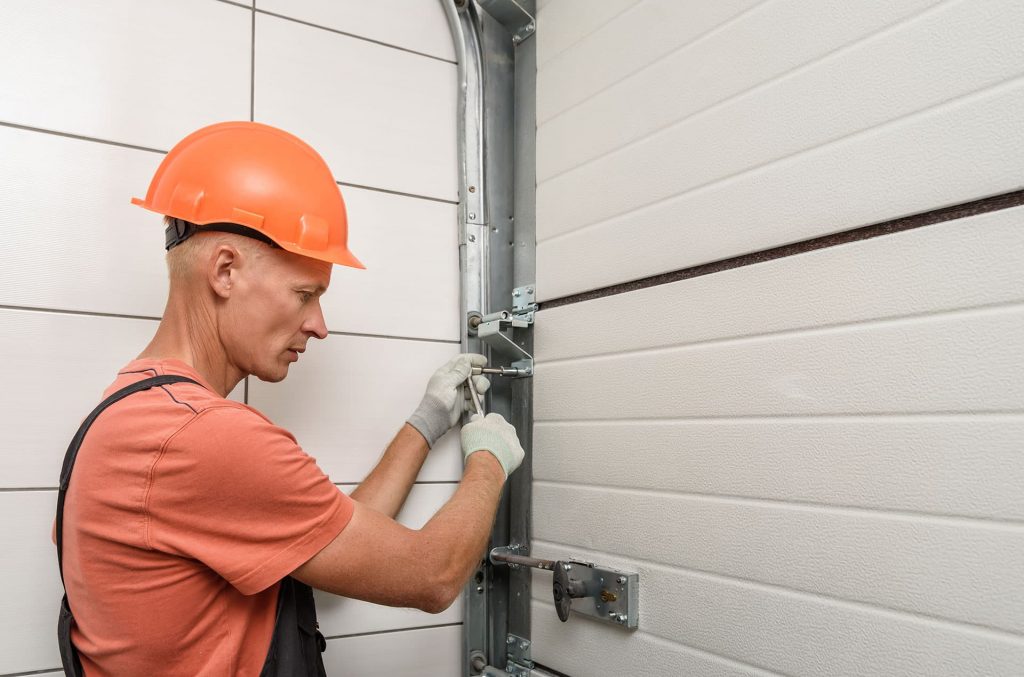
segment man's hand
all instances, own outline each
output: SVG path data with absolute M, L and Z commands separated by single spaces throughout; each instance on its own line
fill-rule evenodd
M 471 421 L 462 427 L 461 434 L 463 452 L 466 458 L 478 451 L 488 451 L 498 460 L 505 472 L 506 478 L 520 465 L 525 455 L 514 427 L 496 412 L 483 417 L 477 414 L 472 417 Z
M 483 367 L 486 363 L 486 359 L 483 355 L 468 353 L 456 356 L 434 373 L 427 385 L 426 392 L 420 404 L 408 421 L 426 440 L 431 447 L 438 439 L 457 423 L 463 411 L 469 411 L 472 406 L 468 392 L 464 392 L 461 386 L 470 376 L 474 366 Z M 478 392 L 482 394 L 489 388 L 489 380 L 482 376 L 474 376 L 474 384 Z

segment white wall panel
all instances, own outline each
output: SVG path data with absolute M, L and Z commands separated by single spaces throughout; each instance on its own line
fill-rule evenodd
M 942 6 L 885 31 L 762 88 L 677 123 L 624 148 L 544 182 L 538 189 L 538 211 L 546 217 L 537 225 L 540 241 L 635 210 L 861 131 L 999 84 L 1024 72 L 1024 5 L 1011 0 L 991 1 L 983 13 L 971 1 Z M 903 68 L 891 69 L 891 64 L 903 62 Z M 607 119 L 600 129 L 615 125 Z
M 333 331 L 415 337 L 459 341 L 460 289 L 456 205 L 342 186 L 349 217 L 349 247 L 368 269 L 360 270 L 338 266 L 333 269 L 331 289 L 321 300 L 328 328 Z
M 50 538 L 56 507 L 56 491 L 5 492 L 0 493 L 0 549 L 4 554 L 0 559 L 0 577 L 4 602 L 0 607 L 0 623 L 6 650 L 0 653 L 0 674 L 6 674 L 60 668 L 61 663 L 56 641 L 56 625 L 62 591 L 56 559 L 56 549 Z
M 252 379 L 249 390 L 249 403 L 295 435 L 302 446 L 337 483 L 361 482 L 419 402 L 429 378 L 435 370 L 460 351 L 458 343 L 444 343 L 331 335 L 323 342 L 311 342 L 284 382 L 269 384 Z M 462 457 L 457 430 L 443 437 L 432 450 L 419 477 L 420 481 L 458 481 L 462 474 Z
M 772 91 L 774 78 L 789 77 L 799 79 L 794 71 L 822 58 L 842 61 L 843 55 L 833 53 L 887 26 L 916 15 L 940 0 L 863 0 L 853 3 L 836 0 L 778 0 L 760 4 L 731 23 L 679 48 L 659 60 L 604 89 L 539 126 L 537 142 L 537 173 L 540 182 L 672 125 L 676 125 L 694 115 L 715 115 L 707 109 L 734 97 L 745 97 Z M 552 37 L 577 26 L 551 11 L 540 15 L 539 50 Z M 795 109 L 782 118 L 767 124 L 762 113 L 752 117 L 761 132 L 772 134 L 776 123 L 790 123 L 799 116 Z M 849 87 L 833 101 L 817 99 L 818 106 L 833 110 L 838 103 L 861 93 Z M 817 107 L 803 115 L 822 117 Z M 941 80 L 925 78 L 933 87 Z M 829 83 L 834 95 L 839 83 Z M 711 158 L 698 158 L 697 166 Z M 556 9 L 572 3 L 558 3 Z M 871 85 L 884 84 L 876 79 Z
M 157 321 L 10 310 L 0 310 L 0 351 L 8 356 L 4 386 L 0 391 L 0 485 L 7 487 L 56 487 L 62 460 L 68 444 L 83 419 L 101 400 L 102 392 L 115 378 L 118 370 L 137 356 L 150 340 L 157 327 Z
M 535 328 L 535 349 L 545 363 L 564 359 L 793 331 L 813 327 L 832 326 L 879 318 L 920 315 L 976 306 L 1024 301 L 1024 208 L 1013 208 L 779 259 L 604 298 L 597 304 L 579 303 L 542 311 Z M 592 318 L 595 306 L 610 320 L 595 332 Z
M 425 675 L 441 677 L 455 677 L 461 673 L 461 659 L 462 625 L 428 628 L 378 635 L 328 639 L 327 651 L 323 654 L 327 675 L 349 675 L 361 677 L 421 677 Z
M 742 254 L 1019 188 L 1024 185 L 1019 172 L 1019 159 L 1024 150 L 1024 136 L 993 131 L 1014 128 L 1024 107 L 1024 82 L 1018 79 L 763 167 L 706 187 L 538 244 L 538 294 L 547 299 Z M 539 212 L 539 221 L 549 217 Z
M 167 291 L 167 274 L 164 260 L 163 229 L 160 217 L 130 204 L 131 196 L 144 196 L 151 177 L 164 156 L 160 154 L 22 130 L 0 127 L 0 225 L 4 233 L 4 256 L 0 271 L 0 304 L 158 317 L 163 313 Z
M 0 81 L 0 121 L 94 137 L 166 150 L 188 133 L 204 125 L 223 120 L 248 119 L 250 104 L 251 13 L 234 5 L 208 0 L 97 0 L 70 2 L 55 0 L 11 0 L 0 5 Z
M 645 562 L 637 563 L 613 555 L 538 541 L 533 550 L 539 556 L 560 558 L 572 555 L 640 573 L 640 631 L 657 636 L 671 644 L 684 645 L 773 672 L 791 675 L 899 675 L 928 677 L 973 675 L 1004 676 L 1019 675 L 1024 664 L 1024 641 L 1016 635 L 810 595 L 776 587 Z M 535 622 L 551 631 L 532 646 L 534 659 L 559 670 L 565 662 L 563 652 L 588 667 L 587 677 L 611 677 L 617 674 L 604 667 L 603 657 L 622 630 L 615 626 L 593 623 L 576 615 L 566 624 L 544 622 L 542 616 L 555 613 L 550 603 L 550 577 L 535 576 L 533 615 Z M 661 642 L 648 642 L 642 633 L 637 640 L 648 664 L 658 668 L 672 660 L 670 648 Z M 574 623 L 603 645 L 597 652 L 583 659 L 567 638 Z
M 712 3 L 695 0 L 644 0 L 552 59 L 537 71 L 538 98 L 537 109 L 538 125 L 661 57 L 721 25 L 757 4 L 759 0 L 728 0 Z M 569 15 L 563 19 L 573 22 L 576 17 Z M 539 29 L 547 30 L 541 23 Z
M 311 144 L 324 156 L 339 181 L 450 200 L 457 200 L 456 129 L 457 69 L 455 65 L 267 15 L 256 14 L 255 119 L 288 129 Z
M 613 544 L 616 554 L 844 599 L 1021 633 L 1024 629 L 1024 588 L 1019 579 L 1024 566 L 1024 525 L 885 514 L 875 512 L 742 500 L 724 497 L 685 496 L 642 489 L 575 486 L 570 484 L 539 482 L 534 487 L 534 510 L 544 518 L 535 521 L 535 538 L 544 541 L 558 540 L 571 533 L 573 543 L 592 549 Z
M 257 9 L 275 13 L 347 33 L 454 62 L 455 58 L 454 45 L 442 3 L 419 0 L 376 0 L 370 3 L 340 2 L 333 0 L 258 0 Z
M 537 64 L 542 65 L 600 28 L 614 18 L 637 5 L 640 0 L 604 0 L 596 3 L 591 0 L 562 0 L 558 2 L 546 3 L 538 2 L 537 23 L 545 25 L 545 30 L 536 33 Z
M 336 636 L 461 622 L 463 617 L 463 603 L 461 597 L 446 610 L 438 614 L 431 614 L 414 609 L 389 607 L 315 591 L 318 620 L 324 636 Z M 456 490 L 457 484 L 418 484 L 413 487 L 405 504 L 397 517 L 399 522 L 413 529 L 419 529 L 449 500 Z M 350 494 L 357 485 L 341 485 L 342 490 Z

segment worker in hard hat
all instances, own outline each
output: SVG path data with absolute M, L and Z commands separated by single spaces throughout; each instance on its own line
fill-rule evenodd
M 327 337 L 319 298 L 328 289 L 333 264 L 363 268 L 347 247 L 347 223 L 342 195 L 324 160 L 302 140 L 273 127 L 251 122 L 229 122 L 206 127 L 183 139 L 163 160 L 141 205 L 165 216 L 170 288 L 166 311 L 149 346 L 117 374 L 102 403 L 85 422 L 69 448 L 62 472 L 55 529 L 65 593 L 58 630 L 62 657 L 67 674 L 110 675 L 322 675 L 324 640 L 318 631 L 311 587 L 376 603 L 440 612 L 456 599 L 484 551 L 503 484 L 525 455 L 513 428 L 498 415 L 477 416 L 461 429 L 465 471 L 456 493 L 420 531 L 394 521 L 432 445 L 460 419 L 464 406 L 463 384 L 472 377 L 481 391 L 488 383 L 471 369 L 484 364 L 482 355 L 459 355 L 440 368 L 428 383 L 422 402 L 386 449 L 379 463 L 350 497 L 340 491 L 288 433 L 253 408 L 225 398 L 246 375 L 279 382 L 312 340 Z

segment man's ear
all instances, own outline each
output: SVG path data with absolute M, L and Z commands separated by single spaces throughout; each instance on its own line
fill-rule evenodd
M 208 268 L 208 281 L 214 293 L 218 296 L 225 299 L 229 297 L 238 278 L 238 269 L 242 261 L 240 252 L 234 247 L 227 243 L 222 243 L 215 248 L 211 258 L 211 264 Z

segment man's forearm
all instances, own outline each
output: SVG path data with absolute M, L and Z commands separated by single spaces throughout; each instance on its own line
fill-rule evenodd
M 352 498 L 382 513 L 394 518 L 402 507 L 430 450 L 424 437 L 409 424 L 405 424 L 396 435 L 373 470 L 351 494 Z
M 492 528 L 497 508 L 506 478 L 501 465 L 494 456 L 486 452 L 477 452 L 467 458 L 463 478 L 455 494 L 420 531 L 429 538 L 433 550 L 443 554 L 443 566 L 446 570 L 450 596 L 449 603 L 455 599 L 483 556 Z

